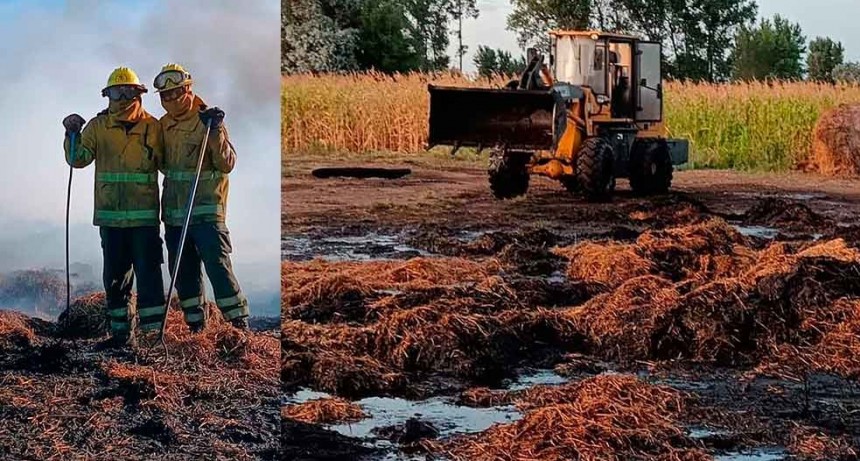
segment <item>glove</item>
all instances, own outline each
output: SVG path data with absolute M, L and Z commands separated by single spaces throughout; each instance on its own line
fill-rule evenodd
M 212 107 L 200 111 L 199 114 L 200 120 L 205 124 L 211 120 L 211 128 L 215 129 L 221 126 L 225 116 L 225 112 L 217 107 Z
M 63 119 L 62 123 L 66 130 L 66 134 L 76 133 L 80 133 L 81 130 L 86 121 L 84 118 L 77 114 L 72 114 Z

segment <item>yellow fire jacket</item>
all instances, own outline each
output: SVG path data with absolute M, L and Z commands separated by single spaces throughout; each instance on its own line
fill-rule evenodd
M 159 226 L 159 201 L 158 172 L 164 157 L 163 138 L 158 120 L 145 112 L 142 118 L 130 128 L 102 112 L 87 123 L 81 134 L 77 136 L 74 149 L 71 149 L 69 136 L 65 137 L 64 146 L 67 163 L 76 168 L 84 168 L 95 161 L 95 187 L 94 226 L 114 227 Z
M 195 97 L 193 109 L 179 119 L 167 114 L 160 119 L 164 139 L 165 151 L 164 164 L 162 170 L 165 175 L 162 200 L 162 219 L 166 225 L 179 226 L 183 224 L 188 197 L 195 176 L 198 158 L 207 127 L 199 119 L 198 110 L 206 105 L 199 97 Z M 230 141 L 226 128 L 223 123 L 218 129 L 211 130 L 208 142 L 192 213 L 191 223 L 225 222 L 229 185 L 228 175 L 233 169 L 236 162 L 236 153 Z

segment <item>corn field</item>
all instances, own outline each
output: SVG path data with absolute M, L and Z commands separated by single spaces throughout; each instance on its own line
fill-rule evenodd
M 838 86 L 801 82 L 762 83 L 699 84 L 672 82 L 665 84 L 665 115 L 672 136 L 689 139 L 691 143 L 691 168 L 732 168 L 746 170 L 782 171 L 802 165 L 809 156 L 812 131 L 819 116 L 824 111 L 843 103 L 860 102 L 860 86 Z M 284 76 L 282 82 L 282 150 L 287 157 L 292 152 L 368 152 L 381 151 L 414 152 L 423 150 L 427 134 L 428 84 L 501 87 L 509 80 L 503 77 L 473 81 L 454 75 L 409 74 L 390 76 L 374 73 L 348 75 L 304 75 Z

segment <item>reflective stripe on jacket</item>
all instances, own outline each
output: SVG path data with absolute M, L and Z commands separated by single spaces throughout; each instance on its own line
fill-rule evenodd
M 115 120 L 103 113 L 90 120 L 77 138 L 73 150 L 67 135 L 64 142 L 67 163 L 76 168 L 84 168 L 95 161 L 94 208 L 94 226 L 118 227 L 158 226 L 159 209 L 158 172 L 162 162 L 164 153 L 161 127 L 157 120 L 146 112 L 142 119 L 129 128 L 124 124 Z
M 160 119 L 164 137 L 165 153 L 164 165 L 162 170 L 165 174 L 162 202 L 162 220 L 169 226 L 183 226 L 188 197 L 195 176 L 198 158 L 206 128 L 199 118 L 198 111 L 205 105 L 199 97 L 195 97 L 194 107 L 191 112 L 180 120 L 167 114 Z M 208 222 L 224 222 L 226 218 L 226 209 L 229 187 L 228 174 L 233 170 L 236 160 L 236 155 L 223 122 L 220 127 L 211 131 L 208 142 L 192 213 L 191 223 L 196 224 Z

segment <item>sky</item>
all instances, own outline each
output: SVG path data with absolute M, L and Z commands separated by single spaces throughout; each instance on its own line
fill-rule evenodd
M 819 0 L 812 2 L 808 0 L 758 0 L 760 17 L 771 17 L 776 13 L 800 24 L 809 41 L 817 36 L 828 36 L 837 41 L 841 41 L 846 51 L 846 60 L 860 61 L 860 27 L 857 27 L 857 17 L 860 12 L 860 0 Z M 512 8 L 509 0 L 478 0 L 479 18 L 464 21 L 464 44 L 468 46 L 468 52 L 463 61 L 465 71 L 474 73 L 475 69 L 472 59 L 478 45 L 486 45 L 511 51 L 516 57 L 524 54 L 517 43 L 515 34 L 506 28 L 506 19 Z M 457 65 L 455 37 L 452 37 L 448 52 L 452 59 L 452 64 Z
M 239 160 L 231 177 L 227 220 L 234 246 L 233 260 L 239 280 L 254 306 L 253 294 L 260 293 L 259 300 L 270 304 L 278 299 L 280 264 L 280 112 L 279 108 L 280 4 L 277 0 L 230 1 L 226 0 L 148 0 L 133 2 L 81 0 L 59 1 L 0 1 L 0 55 L 5 63 L 0 68 L 0 172 L 0 273 L 23 269 L 64 268 L 64 225 L 66 190 L 69 170 L 63 159 L 63 116 L 77 112 L 88 120 L 107 105 L 100 93 L 111 71 L 118 66 L 132 67 L 151 91 L 144 96 L 144 108 L 158 118 L 164 113 L 151 82 L 165 62 L 183 63 L 195 79 L 195 91 L 209 104 L 221 107 L 226 113 L 226 121 Z M 90 265 L 97 276 L 101 273 L 101 251 L 97 228 L 92 226 L 94 167 L 74 172 L 71 220 L 72 262 Z

